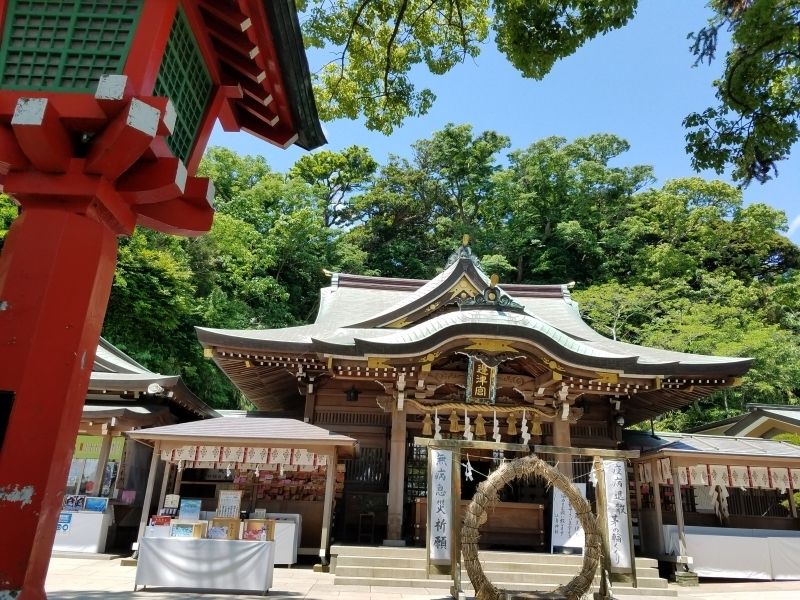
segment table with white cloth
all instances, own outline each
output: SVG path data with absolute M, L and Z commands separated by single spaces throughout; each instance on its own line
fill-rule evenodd
M 693 559 L 692 570 L 702 577 L 775 580 L 800 580 L 800 531 L 688 526 L 684 528 L 688 555 Z M 664 525 L 664 534 L 666 554 L 679 555 L 679 539 L 677 525 Z
M 141 538 L 134 589 L 140 586 L 152 586 L 216 590 L 242 590 L 268 592 L 273 583 L 274 553 L 274 541 L 225 540 L 184 538 Z

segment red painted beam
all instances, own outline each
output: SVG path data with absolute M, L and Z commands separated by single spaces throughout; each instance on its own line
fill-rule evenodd
M 86 160 L 85 170 L 89 173 L 100 174 L 110 180 L 115 180 L 135 164 L 149 146 L 156 135 L 161 121 L 161 111 L 134 98 L 130 102 L 127 108 L 114 119 L 111 124 L 102 131 L 93 142 Z
M 92 94 L 63 94 L 47 92 L 0 90 L 0 123 L 10 123 L 16 109 L 18 100 L 22 97 L 31 98 L 45 98 L 60 116 L 63 126 L 71 131 L 93 132 L 104 126 L 107 121 L 108 115 L 102 109 Z
M 135 209 L 139 215 L 138 224 L 157 230 L 166 232 L 175 235 L 190 236 L 197 236 L 208 232 L 212 225 L 214 211 L 212 205 L 214 194 L 213 184 L 207 178 L 197 178 L 193 177 L 188 179 L 184 197 L 155 204 L 146 204 L 138 205 Z
M 178 6 L 178 0 L 159 0 L 158 2 L 150 1 L 144 2 L 140 20 L 140 24 L 134 37 L 123 73 L 128 76 L 132 90 L 136 95 L 152 95 L 153 90 L 158 73 Z
M 187 171 L 182 161 L 176 158 L 161 158 L 152 162 L 140 162 L 122 176 L 117 182 L 117 189 L 122 197 L 131 204 L 150 204 L 174 199 L 183 195 L 187 180 Z
M 66 171 L 73 154 L 72 140 L 61 122 L 58 112 L 48 100 L 43 98 L 19 98 L 10 124 L 21 149 L 37 170 L 52 173 L 62 173 Z

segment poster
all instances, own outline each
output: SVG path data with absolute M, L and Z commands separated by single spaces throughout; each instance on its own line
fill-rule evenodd
M 632 556 L 630 526 L 630 516 L 628 510 L 628 486 L 625 460 L 603 460 L 603 464 L 606 494 L 606 508 L 607 530 L 611 568 L 619 572 L 627 572 L 631 570 L 632 562 Z
M 108 506 L 108 498 L 92 497 L 87 497 L 85 500 L 84 510 L 93 512 L 104 513 Z
M 559 488 L 554 488 L 553 493 L 551 533 L 551 553 L 556 552 L 569 553 L 570 549 L 583 550 L 585 543 L 583 529 L 572 504 Z M 579 491 L 582 497 L 586 498 L 586 483 L 575 483 L 573 484 Z
M 219 495 L 216 512 L 216 517 L 229 518 L 238 518 L 240 514 L 241 499 L 242 495 L 242 490 L 220 490 Z
M 452 527 L 452 483 L 453 455 L 452 451 L 431 448 L 429 452 L 431 481 L 430 489 L 428 528 L 428 542 L 430 562 L 439 565 L 446 565 L 451 563 Z
M 84 510 L 85 506 L 86 496 L 82 495 L 65 495 L 63 501 L 63 511 L 79 511 Z
M 186 521 L 195 521 L 200 519 L 201 505 L 201 499 L 190 499 L 184 498 L 180 500 L 179 519 Z
M 72 514 L 67 512 L 61 512 L 56 526 L 56 533 L 59 534 L 59 533 L 64 534 L 68 532 L 71 526 Z

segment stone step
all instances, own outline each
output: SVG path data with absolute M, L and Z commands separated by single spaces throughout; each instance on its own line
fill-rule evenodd
M 400 587 L 438 589 L 446 590 L 450 588 L 452 582 L 448 579 L 412 579 L 390 578 L 376 579 L 368 577 L 342 577 L 336 576 L 335 585 L 354 585 L 376 587 Z M 676 597 L 678 591 L 666 588 L 655 588 L 643 587 L 640 582 L 640 587 L 634 588 L 629 585 L 619 584 L 613 586 L 614 595 L 632 595 L 654 597 Z M 534 587 L 540 591 L 548 591 L 556 588 L 558 584 L 552 582 L 535 584 L 515 582 L 493 581 L 494 585 L 499 588 L 510 591 L 531 591 Z M 475 592 L 468 579 L 463 579 L 464 591 L 468 593 Z M 592 589 L 597 591 L 597 584 Z
M 420 577 L 424 577 L 427 566 L 424 559 L 394 559 L 389 561 L 369 560 L 364 560 L 360 557 L 338 557 L 334 573 L 340 574 L 359 575 L 351 569 L 370 570 L 370 574 L 397 571 L 418 572 Z M 545 564 L 525 563 L 508 563 L 483 561 L 482 565 L 485 571 L 508 573 L 538 573 L 575 574 L 580 570 L 580 564 Z M 637 574 L 639 578 L 658 578 L 658 569 L 654 567 L 637 567 Z
M 566 573 L 540 572 L 509 572 L 484 568 L 484 573 L 490 581 L 502 581 L 510 584 L 514 583 L 539 584 L 548 583 L 558 585 L 568 583 L 578 572 L 574 570 Z M 416 569 L 399 569 L 388 567 L 358 567 L 337 565 L 336 578 L 349 578 L 353 577 L 370 578 L 374 580 L 395 579 L 407 580 L 426 579 L 424 571 Z M 667 582 L 656 575 L 655 577 L 646 577 L 640 575 L 637 579 L 640 586 L 645 588 L 662 589 L 667 588 Z M 427 580 L 448 581 L 452 578 L 447 575 L 432 574 Z M 468 581 L 468 575 L 465 569 L 462 573 L 462 581 Z M 595 580 L 599 584 L 599 576 L 596 574 Z
M 337 555 L 338 562 L 344 558 L 357 557 L 379 560 L 383 563 L 387 559 L 420 560 L 425 561 L 425 548 L 419 548 L 379 546 L 375 547 L 361 546 L 331 546 L 331 555 Z M 582 556 L 557 554 L 492 551 L 479 551 L 479 557 L 483 563 L 492 562 L 511 562 L 516 563 L 578 565 L 582 562 Z M 637 568 L 657 568 L 657 560 L 649 558 L 636 557 Z M 410 567 L 414 564 L 406 564 Z

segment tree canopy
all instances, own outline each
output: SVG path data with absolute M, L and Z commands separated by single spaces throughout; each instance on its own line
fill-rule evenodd
M 577 283 L 573 292 L 586 319 L 599 333 L 620 341 L 703 354 L 754 357 L 754 365 L 738 388 L 728 389 L 682 411 L 665 416 L 659 427 L 684 428 L 743 411 L 747 402 L 798 403 L 800 391 L 800 248 L 781 234 L 787 227 L 785 214 L 764 204 L 743 204 L 741 191 L 726 183 L 691 177 L 656 184 L 651 166 L 625 164 L 628 142 L 608 133 L 569 140 L 553 136 L 513 149 L 507 136 L 494 131 L 475 132 L 470 125 L 449 124 L 411 146 L 407 158 L 394 155 L 381 165 L 359 146 L 306 155 L 284 174 L 271 169 L 264 159 L 242 156 L 219 147 L 208 150 L 200 173 L 215 178 L 217 215 L 210 234 L 186 240 L 143 230 L 120 242 L 119 259 L 103 335 L 154 371 L 180 374 L 203 399 L 217 407 L 236 407 L 244 402 L 221 372 L 203 357 L 193 327 L 270 328 L 300 324 L 314 320 L 321 287 L 328 285 L 330 271 L 427 279 L 439 272 L 465 232 L 488 273 L 499 273 L 502 283 Z M 0 236 L 16 214 L 16 207 L 7 199 L 0 199 Z
M 364 117 L 367 128 L 389 133 L 407 118 L 426 113 L 436 100 L 432 89 L 416 87 L 421 68 L 439 76 L 467 58 L 477 56 L 491 33 L 499 50 L 524 77 L 543 79 L 559 59 L 569 56 L 595 37 L 627 25 L 635 14 L 639 0 L 398 0 L 306 0 L 298 4 L 304 12 L 304 32 L 307 44 L 332 57 L 315 75 L 316 93 L 323 119 Z M 687 148 L 697 169 L 711 168 L 720 173 L 732 166 L 734 179 L 745 184 L 755 180 L 764 182 L 777 172 L 777 163 L 788 156 L 797 137 L 800 112 L 800 0 L 711 0 L 708 4 L 711 15 L 707 24 L 699 23 L 687 46 L 698 62 L 711 62 L 717 57 L 719 34 L 730 35 L 732 46 L 723 59 L 722 73 L 715 83 L 718 104 L 686 115 Z

